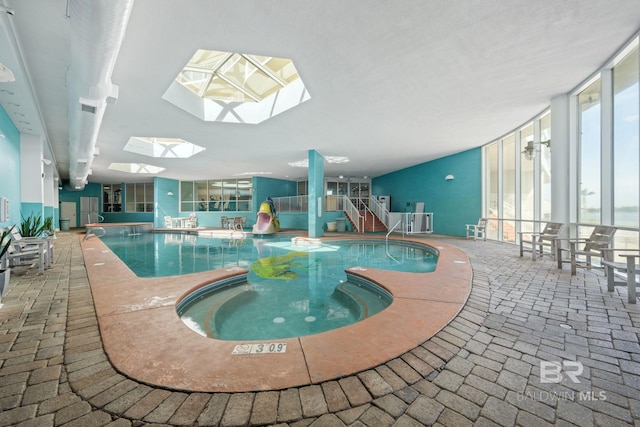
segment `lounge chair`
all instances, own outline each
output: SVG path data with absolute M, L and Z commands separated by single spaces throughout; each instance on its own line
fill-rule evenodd
M 27 252 L 31 250 L 38 250 L 42 255 L 44 264 L 44 268 L 50 268 L 54 260 L 54 247 L 53 243 L 55 236 L 44 235 L 40 237 L 23 237 L 18 229 L 14 228 L 11 233 L 12 242 L 15 248 L 17 253 Z M 41 268 L 41 273 L 44 271 Z
M 632 304 L 636 304 L 636 288 L 640 283 L 640 278 L 637 271 L 638 261 L 640 258 L 640 249 L 602 249 L 603 259 L 602 263 L 605 269 L 605 273 L 607 277 L 607 290 L 613 293 L 615 286 L 627 286 L 628 292 L 628 302 Z M 622 262 L 615 260 L 619 258 L 624 258 Z
M 537 255 L 542 257 L 544 253 L 544 247 L 549 247 L 551 256 L 556 256 L 556 239 L 558 238 L 564 227 L 564 223 L 552 222 L 547 222 L 542 232 L 518 232 L 519 235 L 520 257 L 522 257 L 525 251 L 532 251 L 532 259 L 535 260 Z M 530 246 L 529 248 L 525 248 L 525 244 Z M 528 241 L 525 236 L 530 236 Z
M 465 224 L 466 235 L 467 239 L 472 238 L 476 240 L 481 237 L 486 241 L 486 236 L 487 218 L 480 218 L 477 224 Z
M 602 258 L 602 249 L 609 248 L 614 235 L 616 231 L 616 227 L 606 226 L 595 226 L 589 238 L 556 238 L 556 260 L 559 269 L 562 269 L 562 263 L 571 263 L 571 275 L 575 275 L 577 266 L 589 269 L 593 268 L 592 257 Z M 563 259 L 563 252 L 569 252 L 569 259 Z M 561 241 L 568 242 L 569 248 L 562 247 Z M 585 261 L 578 260 L 579 255 L 585 257 Z

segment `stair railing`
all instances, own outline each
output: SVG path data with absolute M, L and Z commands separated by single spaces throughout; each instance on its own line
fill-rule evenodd
M 371 207 L 372 212 L 378 217 L 385 227 L 386 229 L 390 229 L 390 217 L 389 212 L 384 204 L 382 204 L 375 196 L 370 198 Z
M 364 218 L 360 214 L 358 209 L 347 195 L 343 195 L 343 207 L 344 211 L 354 225 L 357 232 L 364 232 Z

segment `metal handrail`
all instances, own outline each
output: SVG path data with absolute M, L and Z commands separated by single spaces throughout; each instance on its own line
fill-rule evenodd
M 380 202 L 376 197 L 371 197 L 370 200 L 373 207 L 372 211 L 380 220 L 387 229 L 391 228 L 390 227 L 390 223 L 389 212 L 385 205 Z
M 386 235 L 386 240 L 388 243 L 388 238 L 390 234 L 394 231 L 396 227 L 402 223 L 402 217 L 389 231 Z
M 354 224 L 357 232 L 363 232 L 364 228 L 364 218 L 360 215 L 359 211 L 348 196 L 344 195 L 343 198 L 343 208 L 346 214 L 351 220 Z

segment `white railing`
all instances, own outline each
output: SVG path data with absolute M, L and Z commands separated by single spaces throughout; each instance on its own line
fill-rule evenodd
M 433 232 L 433 213 L 401 213 L 401 224 L 399 228 L 403 235 L 406 234 L 428 234 Z M 398 229 L 397 224 L 393 227 L 396 231 Z
M 305 196 L 299 196 L 277 197 L 273 198 L 274 206 L 278 212 L 306 212 L 308 209 L 308 196 L 304 195 Z
M 387 230 L 391 229 L 390 219 L 389 212 L 384 204 L 383 204 L 375 197 L 370 197 L 370 204 L 371 210 L 375 216 L 377 216 L 384 225 Z
M 364 217 L 360 215 L 358 208 L 353 204 L 351 200 L 348 196 L 344 195 L 342 200 L 343 206 L 344 211 L 351 221 L 355 226 L 357 232 L 363 232 L 364 228 Z

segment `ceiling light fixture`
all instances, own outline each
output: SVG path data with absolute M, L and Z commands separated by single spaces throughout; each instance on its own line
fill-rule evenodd
M 529 141 L 527 142 L 527 146 L 525 148 L 522 152 L 523 153 L 526 160 L 534 160 L 536 155 L 536 151 L 540 151 L 540 147 L 541 145 L 545 145 L 550 148 L 550 145 L 551 141 L 549 140 L 545 140 L 547 141 L 542 141 L 536 144 L 534 141 Z
M 15 77 L 12 71 L 7 67 L 4 64 L 0 63 L 0 82 L 5 83 L 9 82 L 13 82 L 15 81 Z

